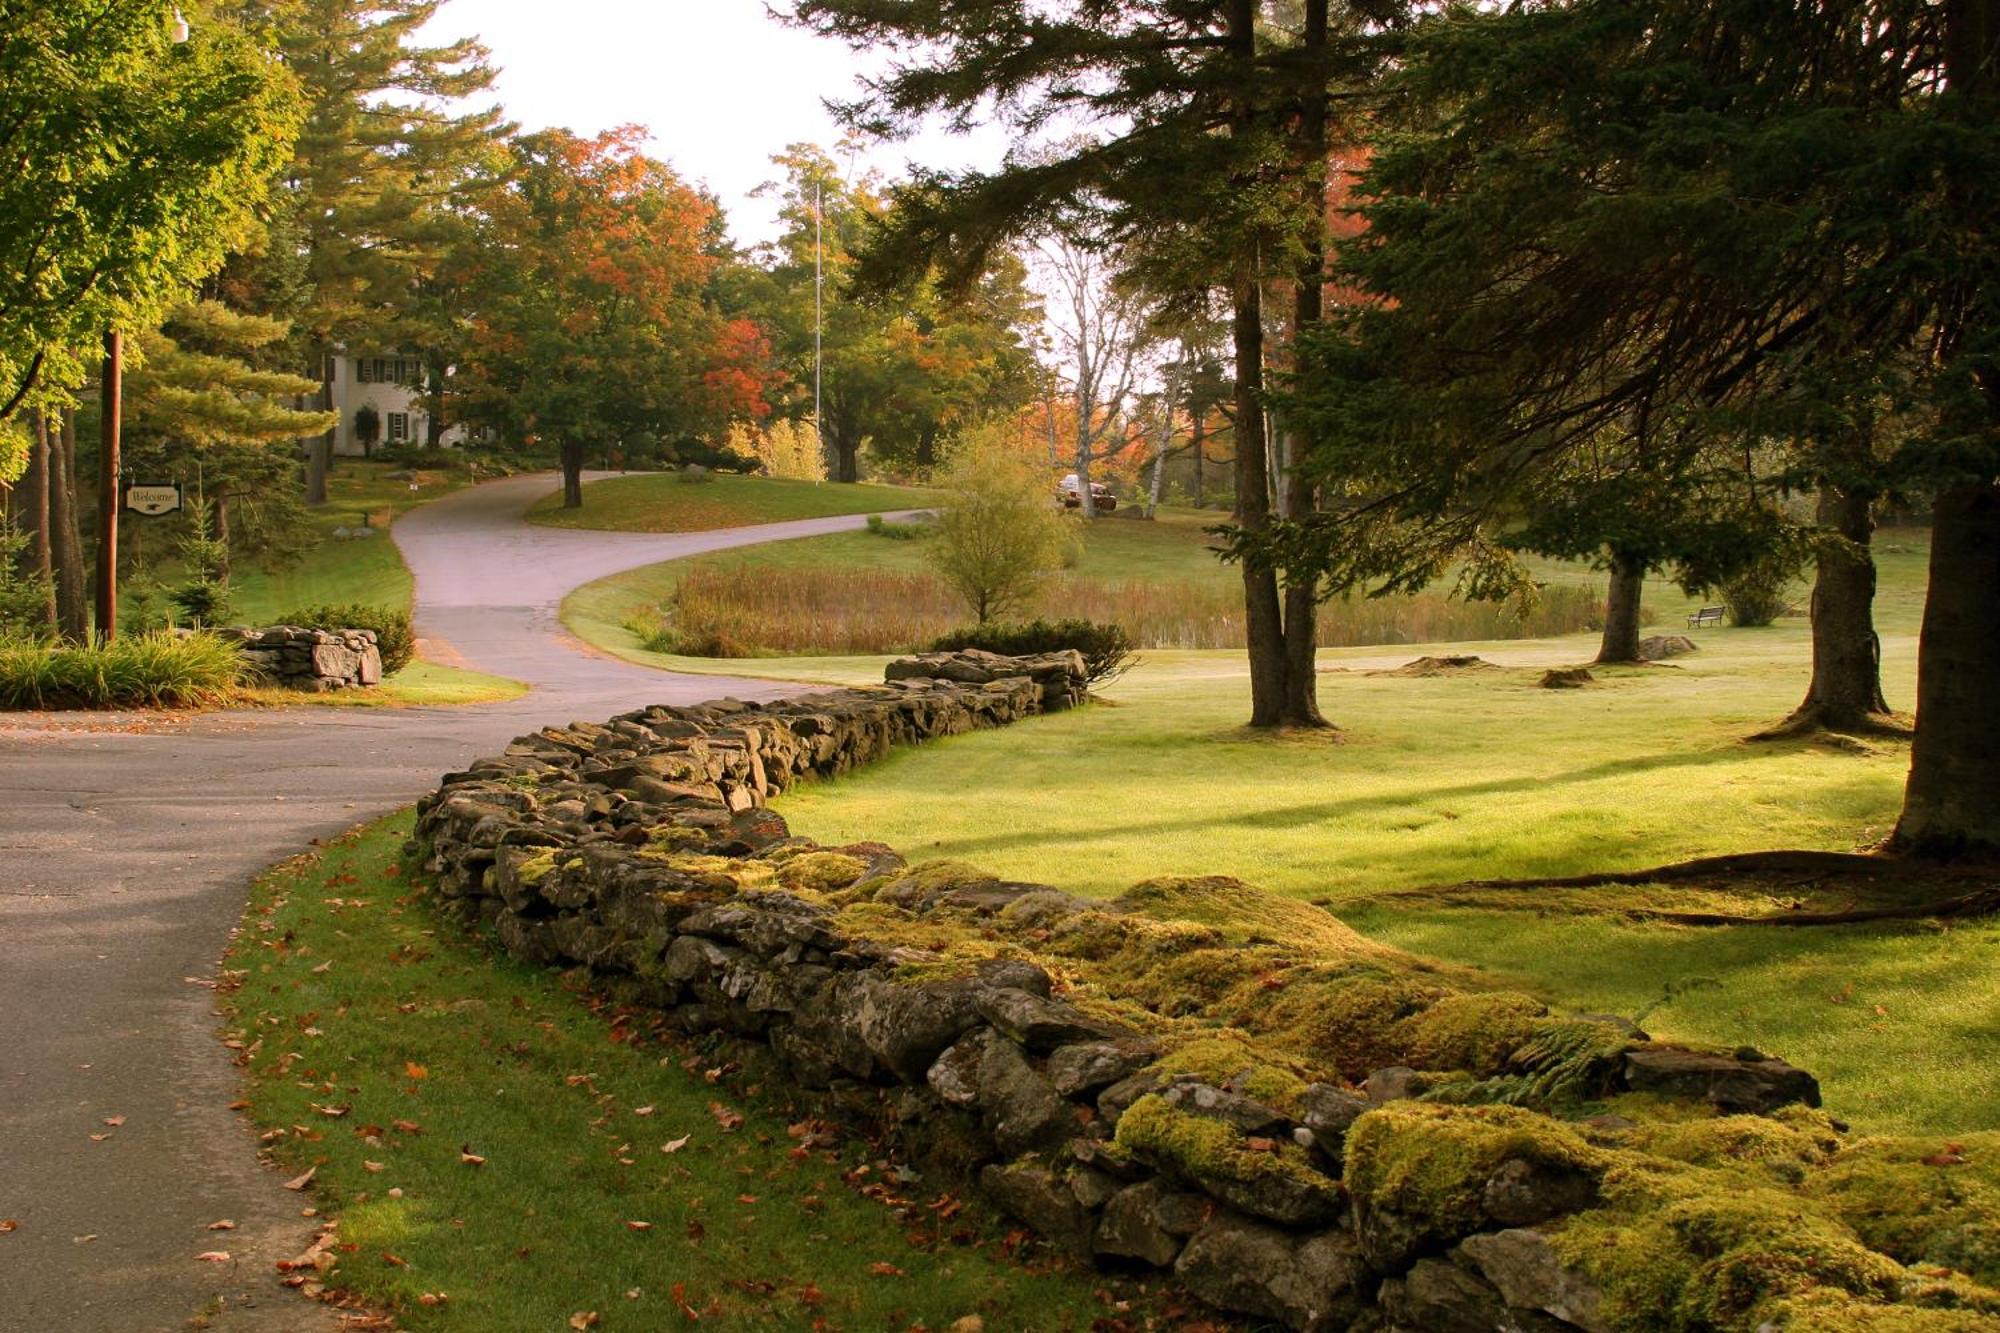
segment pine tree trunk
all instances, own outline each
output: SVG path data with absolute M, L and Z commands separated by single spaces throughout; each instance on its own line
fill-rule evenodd
M 1305 202 L 1313 215 L 1303 239 L 1304 262 L 1294 283 L 1293 366 L 1297 366 L 1296 341 L 1321 320 L 1323 314 L 1325 256 L 1322 224 L 1325 213 L 1323 172 L 1327 151 L 1327 110 L 1322 89 L 1311 89 L 1300 108 L 1298 142 L 1307 195 Z M 1283 632 L 1287 663 L 1284 706 L 1285 726 L 1330 728 L 1317 703 L 1317 645 L 1318 591 L 1316 579 L 1289 578 L 1284 587 Z M 1293 521 L 1306 519 L 1318 508 L 1319 494 L 1299 468 L 1308 444 L 1293 427 L 1285 431 L 1284 517 Z M 1317 61 L 1328 39 L 1328 0 L 1305 0 L 1305 59 Z
M 585 447 L 580 443 L 566 441 L 561 447 L 560 456 L 564 490 L 563 509 L 581 509 L 583 502 L 581 474 L 585 458 Z
M 1927 600 L 1920 635 L 1916 734 L 1903 811 L 1891 844 L 1898 851 L 1926 856 L 2000 855 L 2000 489 L 1988 481 L 1959 484 L 1936 497 Z
M 18 506 L 16 525 L 30 537 L 29 545 L 23 553 L 24 573 L 42 580 L 47 594 L 44 616 L 46 627 L 53 632 L 58 626 L 58 613 L 54 593 L 51 497 L 53 461 L 47 418 L 39 409 L 31 414 L 29 466 L 14 494 Z
M 1614 551 L 1611 562 L 1611 574 L 1604 629 L 1597 664 L 1633 663 L 1639 660 L 1639 648 L 1643 586 L 1647 565 L 1644 559 L 1628 552 Z
M 1821 526 L 1834 530 L 1856 549 L 1822 551 L 1818 557 L 1812 601 L 1812 677 L 1805 699 L 1780 731 L 1818 726 L 1838 731 L 1868 730 L 1891 715 L 1881 685 L 1880 642 L 1872 621 L 1872 604 L 1876 589 L 1876 569 L 1869 549 L 1874 525 L 1869 497 L 1826 485 L 1820 493 L 1817 516 Z
M 231 575 L 230 530 L 230 517 L 229 498 L 226 493 L 217 493 L 212 502 L 212 518 L 213 538 L 218 544 L 218 557 L 215 573 L 220 581 L 227 582 Z
M 80 643 L 87 640 L 89 632 L 89 607 L 77 492 L 75 413 L 73 409 L 63 412 L 55 447 L 51 451 L 51 498 L 52 552 L 59 632 L 66 641 Z
M 333 432 L 329 432 L 304 441 L 305 456 L 304 477 L 305 499 L 308 506 L 322 506 L 328 503 L 328 477 L 333 444 Z M 332 384 L 328 376 L 329 357 L 323 353 L 316 356 L 316 368 L 321 385 L 317 406 L 324 412 L 332 409 Z
M 1253 537 L 1261 536 L 1270 526 L 1270 480 L 1266 466 L 1265 428 L 1262 399 L 1263 361 L 1262 291 L 1249 238 L 1241 238 L 1232 283 L 1233 339 L 1235 366 L 1236 524 Z M 1278 578 L 1267 561 L 1253 557 L 1242 560 L 1246 633 L 1252 700 L 1250 726 L 1277 727 L 1285 721 L 1287 661 Z M 1240 78 L 1249 80 L 1255 56 L 1256 0 L 1230 0 L 1227 6 L 1228 46 L 1241 67 Z M 1246 92 L 1239 100 L 1232 116 L 1232 132 L 1247 135 L 1253 127 L 1255 111 Z

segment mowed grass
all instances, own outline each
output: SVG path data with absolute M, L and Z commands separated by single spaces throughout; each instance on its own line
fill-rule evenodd
M 685 482 L 676 473 L 647 473 L 601 480 L 585 485 L 583 507 L 565 511 L 560 491 L 535 503 L 528 511 L 528 521 L 554 527 L 647 532 L 684 532 L 821 517 L 914 509 L 937 503 L 938 492 L 872 483 L 822 483 L 716 473 L 701 483 Z
M 394 1312 L 408 1329 L 553 1330 L 595 1311 L 604 1330 L 682 1327 L 756 1328 L 943 1329 L 972 1314 L 993 1330 L 1084 1330 L 1101 1313 L 1101 1279 L 1038 1259 L 1029 1267 L 976 1205 L 962 1204 L 944 1183 L 910 1177 L 790 1107 L 787 1089 L 649 1037 L 643 1023 L 585 999 L 564 975 L 520 965 L 438 915 L 398 860 L 412 821 L 405 811 L 271 870 L 253 888 L 248 918 L 226 964 L 238 984 L 224 996 L 247 1067 L 249 1112 L 287 1173 L 315 1169 L 309 1200 L 338 1223 L 334 1283 Z
M 329 505 L 309 512 L 316 541 L 297 562 L 275 571 L 244 562 L 231 575 L 235 624 L 275 625 L 302 608 L 318 605 L 360 603 L 410 611 L 415 583 L 389 533 L 390 526 L 399 514 L 471 483 L 471 474 L 459 469 L 420 469 L 407 476 L 401 464 L 341 458 L 328 480 Z M 504 701 L 527 692 L 524 683 L 418 659 L 376 688 L 317 695 L 281 689 L 251 689 L 241 697 L 262 707 L 295 705 L 380 707 L 455 706 Z M 170 588 L 181 577 L 174 562 L 156 566 L 158 581 Z M 369 538 L 335 537 L 336 530 L 373 528 Z M 129 600 L 121 614 L 129 619 L 133 613 Z
M 1108 705 L 906 751 L 838 781 L 799 787 L 778 804 L 798 832 L 829 842 L 878 837 L 914 857 L 951 857 L 1096 896 L 1160 874 L 1223 874 L 1320 902 L 1383 941 L 1488 971 L 1570 1008 L 1634 1014 L 1672 986 L 1701 981 L 1647 1019 L 1658 1034 L 1732 1045 L 1747 1042 L 1810 1067 L 1824 1082 L 1830 1107 L 1870 1130 L 1943 1132 L 2000 1127 L 2000 923 L 1910 924 L 1789 931 L 1771 927 L 1695 928 L 1646 923 L 1578 906 L 1563 894 L 1522 895 L 1517 910 L 1460 907 L 1395 891 L 1478 878 L 1555 876 L 1633 869 L 1706 854 L 1791 847 L 1849 850 L 1872 845 L 1893 828 L 1908 765 L 1907 744 L 1748 743 L 1745 738 L 1795 707 L 1809 674 L 1807 628 L 1795 619 L 1775 628 L 1699 630 L 1700 652 L 1664 666 L 1606 670 L 1585 690 L 1545 691 L 1535 684 L 1543 668 L 1589 660 L 1593 637 L 1323 652 L 1320 701 L 1342 735 L 1261 736 L 1244 729 L 1249 687 L 1237 653 L 1156 653 L 1108 690 Z M 1911 706 L 1925 553 L 1921 535 L 1904 533 L 1883 542 L 1879 611 L 1891 703 Z M 1476 653 L 1504 669 L 1428 678 L 1373 674 L 1423 652 Z M 879 678 L 880 658 L 749 664 L 833 683 Z

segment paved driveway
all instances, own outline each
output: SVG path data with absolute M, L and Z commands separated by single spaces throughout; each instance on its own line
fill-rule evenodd
M 204 986 L 242 910 L 248 881 L 264 866 L 423 794 L 439 775 L 546 721 L 601 717 L 651 703 L 781 694 L 772 683 L 663 674 L 590 652 L 561 631 L 555 608 L 571 588 L 614 572 L 698 552 L 859 527 L 859 515 L 705 533 L 652 535 L 532 528 L 519 520 L 525 506 L 557 484 L 546 473 L 472 487 L 405 515 L 392 531 L 416 577 L 418 632 L 465 665 L 531 682 L 532 693 L 508 704 L 448 710 L 289 710 L 219 713 L 178 720 L 76 714 L 0 717 L 0 1219 L 19 1223 L 0 1238 L 0 1333 L 179 1330 L 197 1309 L 219 1299 L 221 1330 L 330 1328 L 329 1316 L 277 1288 L 272 1264 L 310 1240 L 300 1200 L 259 1165 L 245 1124 L 227 1108 L 240 1086 L 217 1036 L 213 994 Z M 229 1266 L 194 1261 L 208 1250 L 228 1250 Z M 206 1230 L 224 1217 L 239 1224 L 233 1232 Z

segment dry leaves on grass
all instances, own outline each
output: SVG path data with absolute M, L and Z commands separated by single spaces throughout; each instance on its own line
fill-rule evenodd
M 317 1167 L 315 1166 L 282 1184 L 285 1189 L 293 1191 L 303 1191 L 316 1175 Z
M 685 1135 L 675 1139 L 671 1140 L 663 1144 L 661 1148 L 662 1153 L 670 1154 L 678 1152 L 689 1143 L 692 1135 Z

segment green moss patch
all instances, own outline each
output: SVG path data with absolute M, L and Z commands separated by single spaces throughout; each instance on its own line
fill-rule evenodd
M 1227 1123 L 1179 1111 L 1157 1095 L 1148 1095 L 1130 1106 L 1119 1119 L 1114 1140 L 1120 1147 L 1192 1181 L 1229 1182 L 1253 1188 L 1265 1182 L 1321 1198 L 1329 1208 L 1339 1205 L 1341 1187 L 1309 1162 L 1303 1151 L 1288 1143 L 1274 1143 L 1267 1148 L 1255 1148 Z

